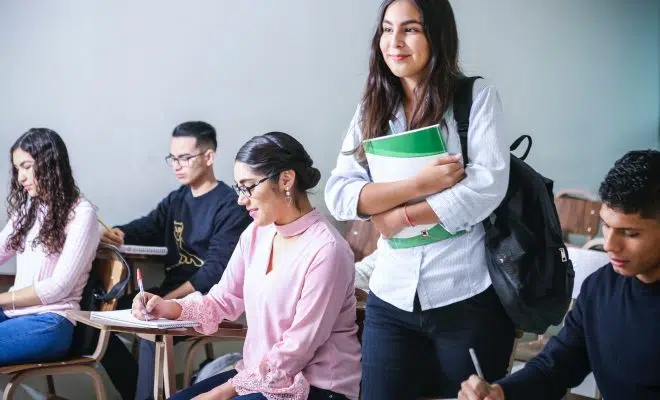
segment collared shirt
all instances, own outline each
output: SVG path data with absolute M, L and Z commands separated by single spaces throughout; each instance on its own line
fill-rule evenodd
M 379 240 L 376 264 L 369 286 L 377 296 L 400 309 L 407 311 L 413 311 L 414 297 L 417 292 L 423 310 L 437 308 L 469 298 L 487 289 L 491 283 L 487 268 L 485 250 L 485 233 L 481 222 L 491 214 L 504 198 L 508 186 L 509 168 L 509 149 L 504 139 L 501 102 L 495 86 L 479 78 L 474 85 L 468 137 L 468 158 L 464 179 L 452 187 L 425 199 L 438 216 L 442 226 L 452 234 L 465 229 L 466 233 L 443 241 L 406 249 L 392 249 L 385 240 Z M 325 196 L 327 206 L 332 215 L 339 220 L 350 220 L 359 219 L 357 209 L 359 196 L 363 187 L 371 181 L 368 169 L 356 160 L 354 156 L 340 153 L 337 163 L 326 185 Z M 447 128 L 442 131 L 450 155 L 461 153 L 461 145 L 451 106 L 444 118 Z M 357 108 L 342 146 L 342 152 L 354 149 L 363 140 L 359 124 L 361 107 Z M 391 124 L 396 132 L 406 131 L 405 110 L 400 106 Z
M 360 378 L 360 349 L 357 334 L 353 255 L 349 245 L 341 235 L 316 209 L 286 226 L 287 230 L 300 232 L 296 241 L 281 258 L 281 263 L 268 272 L 274 238 L 278 230 L 273 224 L 265 226 L 250 225 L 242 235 L 220 282 L 204 296 L 197 292 L 177 301 L 182 307 L 181 319 L 199 321 L 202 325 L 197 329 L 206 334 L 213 333 L 224 318 L 234 320 L 245 311 L 248 329 L 243 352 L 243 366 L 236 366 L 240 372 L 232 381 L 239 394 L 250 392 L 263 392 L 269 399 L 272 394 L 288 395 L 291 400 L 306 399 L 309 385 L 343 394 L 353 400 L 358 398 Z

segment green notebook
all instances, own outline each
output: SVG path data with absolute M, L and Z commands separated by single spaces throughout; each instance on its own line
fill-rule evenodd
M 447 154 L 447 147 L 442 135 L 440 125 L 433 125 L 426 127 L 363 141 L 364 148 L 372 180 L 377 183 L 398 181 L 408 179 L 414 176 L 433 161 Z M 407 248 L 419 246 L 447 239 L 462 233 L 462 231 L 453 235 L 437 224 L 431 224 L 406 228 L 397 235 L 387 240 L 392 248 Z M 412 202 L 424 200 L 418 199 Z

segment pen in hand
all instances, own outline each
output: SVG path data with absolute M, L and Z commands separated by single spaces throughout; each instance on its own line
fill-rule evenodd
M 469 348 L 469 353 L 478 376 L 483 380 L 484 376 L 479 363 L 475 352 L 473 348 Z
M 490 389 L 490 384 L 485 380 L 483 372 L 481 368 L 474 349 L 473 348 L 469 348 L 469 353 L 476 371 L 479 378 L 485 382 L 487 392 L 490 392 L 491 388 Z
M 150 319 L 148 313 L 146 309 L 146 305 L 142 277 L 141 271 L 138 267 L 136 273 L 137 275 L 137 281 L 143 305 L 145 312 L 145 318 L 148 322 Z
M 98 222 L 104 227 L 106 231 L 111 232 L 112 232 L 112 228 L 109 226 L 99 218 L 97 218 Z

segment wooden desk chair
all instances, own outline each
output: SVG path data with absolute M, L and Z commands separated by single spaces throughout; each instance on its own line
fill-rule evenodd
M 367 293 L 359 288 L 355 288 L 355 293 L 357 301 L 356 312 L 356 320 L 358 327 L 358 340 L 362 343 L 362 334 L 364 327 L 364 322 L 366 315 L 366 305 Z
M 355 261 L 358 262 L 376 250 L 377 246 L 377 242 L 380 236 L 379 232 L 374 227 L 370 220 L 354 220 L 349 222 L 345 237 L 354 253 Z
M 376 250 L 378 240 L 380 235 L 371 222 L 367 220 L 354 220 L 349 222 L 345 236 L 354 254 L 355 261 L 358 262 Z M 365 304 L 368 294 L 367 292 L 356 287 L 355 292 L 357 302 L 356 315 L 356 319 L 358 326 L 358 338 L 361 344 L 365 315 Z
M 602 204 L 597 195 L 590 192 L 579 189 L 566 189 L 558 192 L 555 196 L 555 203 L 557 210 L 564 239 L 568 245 L 576 245 L 570 241 L 570 235 L 579 235 L 584 236 L 588 241 L 594 238 L 599 234 L 600 222 L 599 212 Z
M 100 332 L 95 348 L 92 353 L 78 356 L 72 356 L 62 361 L 16 365 L 0 367 L 0 374 L 10 376 L 10 380 L 4 391 L 3 400 L 12 399 L 16 390 L 25 379 L 40 376 L 46 376 L 48 384 L 48 399 L 58 399 L 56 394 L 52 375 L 86 374 L 91 378 L 94 384 L 95 398 L 103 400 L 107 398 L 102 379 L 95 367 L 105 353 L 109 337 L 109 332 Z M 109 293 L 117 291 L 115 285 L 121 282 L 128 272 L 128 265 L 115 247 L 102 245 L 101 246 L 93 263 L 89 282 L 85 292 L 92 294 L 93 290 L 87 290 L 91 284 L 99 284 L 104 293 Z M 108 301 L 101 300 L 99 310 L 104 311 L 113 311 L 116 305 L 116 299 Z

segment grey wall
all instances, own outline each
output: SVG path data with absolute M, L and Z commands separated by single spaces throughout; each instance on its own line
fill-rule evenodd
M 453 1 L 462 42 L 462 60 L 466 72 L 491 77 L 496 83 L 502 96 L 511 140 L 523 133 L 531 133 L 535 142 L 529 161 L 541 172 L 555 180 L 555 188 L 581 188 L 596 191 L 601 180 L 615 160 L 631 149 L 660 148 L 660 1 L 654 0 L 502 0 L 494 1 L 462 0 Z
M 378 3 L 370 1 L 338 0 L 220 1 L 82 1 L 0 1 L 0 153 L 4 153 L 20 134 L 32 126 L 47 126 L 61 133 L 68 145 L 79 186 L 99 208 L 99 214 L 107 223 L 119 223 L 146 212 L 178 184 L 163 160 L 169 151 L 169 137 L 176 123 L 200 118 L 213 124 L 219 132 L 219 158 L 215 169 L 220 179 L 232 181 L 233 157 L 241 144 L 252 136 L 277 129 L 294 134 L 306 147 L 325 175 L 334 161 L 342 135 L 348 125 L 363 86 L 368 56 L 368 41 Z M 5 198 L 9 164 L 0 161 L 0 197 Z M 314 202 L 322 206 L 322 185 Z
M 221 179 L 231 181 L 232 156 L 249 137 L 274 129 L 293 133 L 303 142 L 326 177 L 330 171 L 366 78 L 368 48 L 379 2 L 373 0 L 185 1 L 0 0 L 0 152 L 5 152 L 17 136 L 32 126 L 47 126 L 58 131 L 68 144 L 80 188 L 99 208 L 99 215 L 109 223 L 119 223 L 146 212 L 177 183 L 162 160 L 168 152 L 169 134 L 177 122 L 204 118 L 219 130 L 220 151 L 216 171 Z M 526 131 L 535 137 L 530 163 L 555 180 L 557 187 L 582 187 L 593 191 L 611 163 L 628 149 L 658 147 L 660 74 L 659 37 L 660 2 L 652 0 L 496 0 L 462 0 L 453 2 L 459 25 L 465 70 L 492 78 L 499 87 L 505 106 L 509 140 Z M 0 197 L 5 198 L 9 163 L 0 160 Z M 321 185 L 313 201 L 324 209 Z M 6 219 L 0 210 L 0 223 Z

